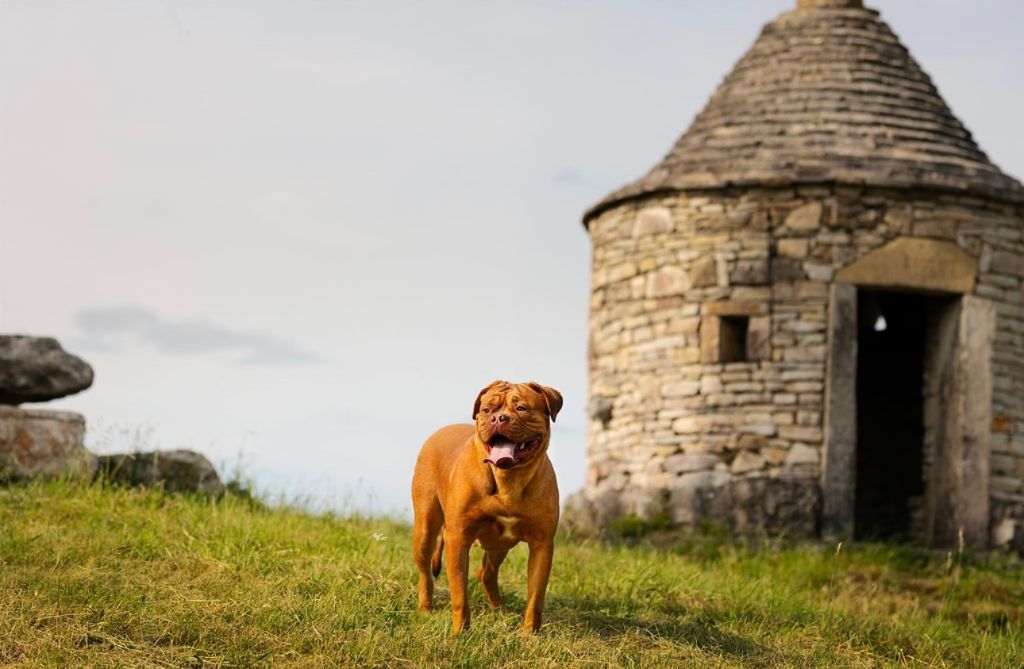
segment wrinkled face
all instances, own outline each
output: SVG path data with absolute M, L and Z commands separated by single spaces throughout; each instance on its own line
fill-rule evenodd
M 549 432 L 549 419 L 554 420 L 562 403 L 561 395 L 556 390 L 533 383 L 515 384 L 499 381 L 491 384 L 479 394 L 474 410 L 477 432 L 487 451 L 486 461 L 501 469 L 509 469 L 530 461 L 546 450 Z

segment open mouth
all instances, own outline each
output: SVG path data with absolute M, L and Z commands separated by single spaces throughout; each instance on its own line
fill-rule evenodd
M 501 469 L 508 469 L 513 467 L 538 449 L 542 440 L 538 438 L 524 442 L 516 442 L 502 435 L 494 435 L 486 445 L 489 456 L 483 461 L 492 464 Z

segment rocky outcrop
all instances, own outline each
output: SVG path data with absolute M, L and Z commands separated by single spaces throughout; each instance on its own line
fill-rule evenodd
M 93 383 L 93 371 L 90 365 L 83 360 L 64 351 L 54 338 L 17 335 L 0 335 L 0 404 L 15 405 L 27 402 L 38 402 L 52 400 L 79 392 L 88 388 Z
M 64 351 L 55 338 L 0 334 L 0 483 L 36 478 L 67 476 L 94 477 L 124 485 L 159 486 L 168 491 L 219 494 L 225 489 L 212 465 L 202 454 L 183 450 L 95 456 L 84 447 L 85 419 L 77 413 L 22 409 L 12 405 L 51 400 L 82 391 L 90 386 L 93 380 L 93 369 L 85 361 Z
M 68 412 L 17 409 L 13 407 L 0 406 L 0 481 L 13 481 L 45 476 L 67 476 L 91 474 L 95 466 L 95 457 L 84 447 L 85 421 L 81 415 Z
M 193 451 L 185 450 L 172 450 L 98 456 L 97 476 L 106 481 L 124 485 L 154 487 L 160 487 L 169 492 L 195 492 L 208 495 L 220 494 L 224 487 L 214 467 L 206 457 Z

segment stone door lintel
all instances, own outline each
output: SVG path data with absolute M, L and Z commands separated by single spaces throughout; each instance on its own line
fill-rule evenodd
M 836 273 L 837 282 L 884 289 L 902 289 L 923 292 L 970 294 L 974 288 L 978 271 L 978 262 L 953 242 L 909 237 L 902 237 L 894 240 L 860 258 Z

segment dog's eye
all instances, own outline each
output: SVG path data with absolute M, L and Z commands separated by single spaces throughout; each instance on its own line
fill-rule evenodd
M 491 412 L 490 408 L 483 408 L 481 413 L 488 414 Z
M 520 405 L 516 407 L 516 410 L 520 412 L 524 412 L 528 410 L 528 407 L 524 405 Z

